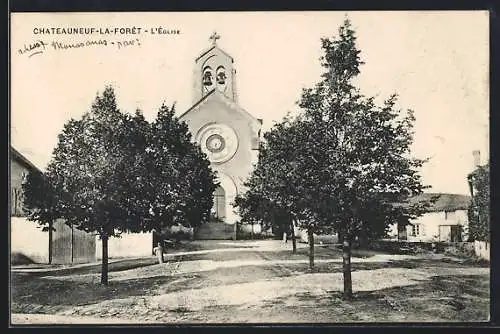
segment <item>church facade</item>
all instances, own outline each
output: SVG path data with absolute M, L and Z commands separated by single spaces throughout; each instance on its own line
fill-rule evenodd
M 232 206 L 235 196 L 245 191 L 244 184 L 258 158 L 258 152 L 262 120 L 254 117 L 239 105 L 236 82 L 236 72 L 233 58 L 216 44 L 220 37 L 215 33 L 210 38 L 213 44 L 196 58 L 194 64 L 193 89 L 193 106 L 180 116 L 180 120 L 186 122 L 193 137 L 207 155 L 211 163 L 211 168 L 216 172 L 219 184 L 214 194 L 214 204 L 211 214 L 211 222 L 197 231 L 195 237 L 199 239 L 225 239 L 231 236 L 236 239 L 236 223 L 240 219 Z

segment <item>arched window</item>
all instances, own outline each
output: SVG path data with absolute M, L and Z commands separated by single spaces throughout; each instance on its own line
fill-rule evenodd
M 214 80 L 212 70 L 209 66 L 208 66 L 203 69 L 202 79 L 203 85 L 207 88 L 213 87 L 214 83 Z
M 225 69 L 223 66 L 219 66 L 217 69 L 216 74 L 217 79 L 217 83 L 220 85 L 225 85 L 227 77 L 226 76 Z

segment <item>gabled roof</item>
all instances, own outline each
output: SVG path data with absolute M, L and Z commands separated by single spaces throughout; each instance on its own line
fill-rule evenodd
M 200 106 L 206 101 L 207 101 L 209 97 L 214 96 L 221 99 L 224 102 L 234 108 L 239 110 L 249 118 L 262 125 L 262 120 L 256 118 L 251 114 L 244 109 L 235 102 L 230 99 L 222 93 L 215 88 L 209 92 L 209 93 L 204 96 L 190 108 L 178 117 L 182 120 L 183 117 L 193 110 Z
M 41 170 L 37 167 L 28 159 L 22 154 L 14 148 L 15 147 L 10 146 L 11 156 L 22 164 L 29 169 L 36 171 L 41 173 Z
M 181 119 L 192 110 L 196 108 L 198 106 L 210 96 L 214 94 L 216 89 L 215 88 L 212 90 L 204 96 L 197 102 L 191 107 L 179 116 L 178 118 Z
M 216 45 L 212 45 L 212 46 L 202 52 L 195 60 L 196 63 L 200 58 L 201 58 L 211 51 L 215 49 L 216 49 L 228 57 L 233 63 L 234 61 L 234 59 L 226 52 Z
M 471 197 L 466 195 L 459 194 L 439 193 L 423 193 L 409 199 L 409 204 L 413 204 L 424 201 L 429 201 L 435 198 L 436 200 L 435 202 L 430 204 L 430 207 L 425 211 L 430 212 L 452 211 L 461 210 L 467 210 L 471 203 Z

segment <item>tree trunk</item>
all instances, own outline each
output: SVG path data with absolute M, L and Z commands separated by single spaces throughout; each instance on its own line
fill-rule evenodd
M 75 262 L 74 261 L 74 227 L 72 223 L 71 228 L 71 263 Z
M 352 289 L 351 266 L 351 241 L 348 235 L 344 234 L 343 237 L 343 277 L 344 285 L 343 298 L 348 299 L 352 298 Z
M 101 280 L 101 284 L 106 285 L 108 285 L 108 238 L 109 238 L 107 234 L 105 234 L 101 236 L 102 242 L 102 259 Z
M 367 232 L 364 229 L 360 231 L 359 238 L 359 245 L 361 249 L 365 249 L 365 250 L 369 248 L 369 240 Z
M 294 228 L 295 226 L 293 220 L 291 222 L 291 230 L 292 248 L 292 253 L 295 254 L 296 254 L 297 251 L 296 240 L 295 232 Z
M 344 232 L 341 230 L 339 231 L 338 231 L 337 235 L 338 239 L 338 243 L 343 243 L 344 236 Z
M 53 258 L 53 222 L 51 221 L 49 221 L 49 241 L 48 239 L 49 247 L 49 254 L 48 263 L 51 264 L 52 264 Z
M 312 228 L 309 228 L 308 230 L 308 234 L 309 252 L 309 265 L 311 270 L 315 269 L 314 268 L 314 239 L 313 232 Z

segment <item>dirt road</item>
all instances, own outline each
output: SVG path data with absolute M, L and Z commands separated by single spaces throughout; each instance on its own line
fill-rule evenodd
M 335 247 L 317 247 L 315 270 L 309 271 L 306 245 L 300 245 L 297 255 L 291 254 L 291 245 L 273 241 L 226 242 L 222 241 L 197 242 L 197 250 L 167 254 L 167 263 L 151 265 L 148 259 L 136 260 L 144 265 L 109 272 L 109 287 L 100 286 L 98 269 L 92 268 L 63 272 L 14 272 L 12 278 L 12 309 L 17 323 L 44 322 L 42 314 L 52 314 L 80 319 L 84 323 L 105 322 L 109 319 L 126 322 L 185 323 L 261 323 L 400 321 L 472 321 L 487 320 L 489 303 L 489 268 L 467 265 L 456 259 L 431 254 L 418 256 L 359 253 L 353 259 L 353 289 L 356 293 L 354 300 L 348 302 L 341 299 L 342 281 L 341 254 Z

